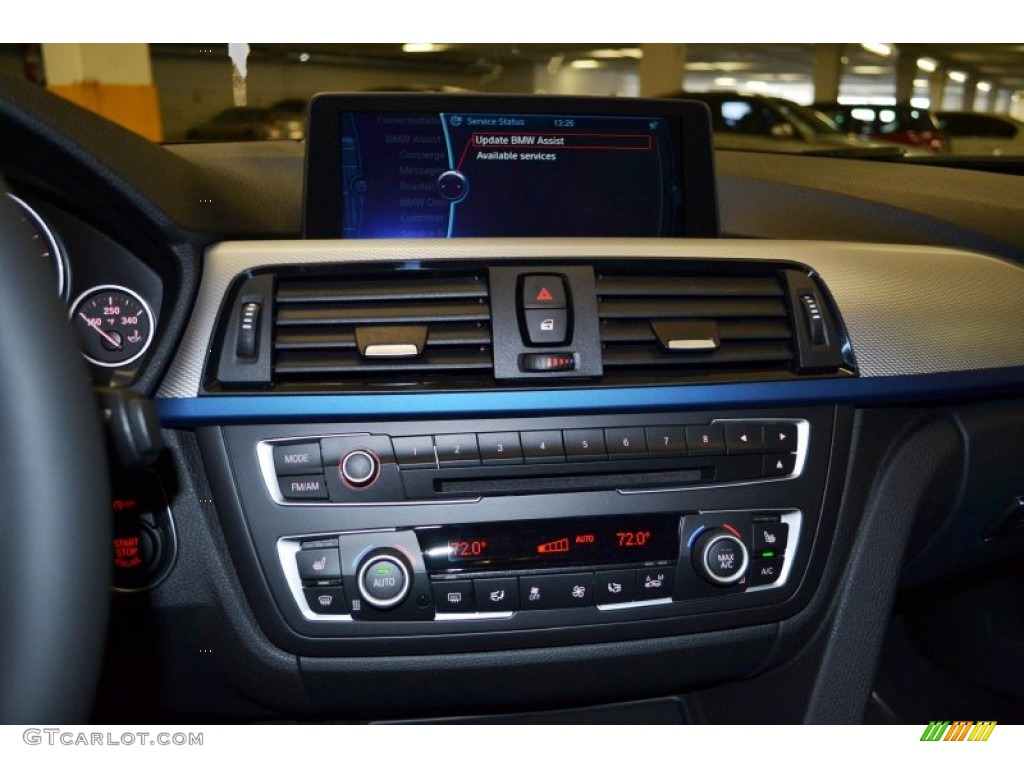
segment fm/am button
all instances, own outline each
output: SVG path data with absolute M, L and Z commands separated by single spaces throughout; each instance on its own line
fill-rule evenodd
M 288 500 L 326 500 L 328 495 L 325 481 L 323 475 L 297 475 L 295 476 L 279 478 L 279 486 L 282 497 Z

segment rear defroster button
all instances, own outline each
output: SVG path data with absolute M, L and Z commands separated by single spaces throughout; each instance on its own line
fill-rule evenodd
M 350 487 L 359 489 L 371 486 L 376 482 L 380 474 L 380 459 L 373 451 L 359 448 L 344 455 L 339 464 L 339 472 L 344 483 Z

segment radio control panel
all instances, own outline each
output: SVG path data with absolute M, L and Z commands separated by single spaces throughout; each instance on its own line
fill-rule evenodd
M 268 495 L 279 505 L 380 503 L 527 493 L 544 493 L 602 489 L 624 490 L 794 478 L 801 472 L 809 437 L 807 420 L 720 419 L 708 423 L 616 426 L 496 432 L 443 433 L 400 436 L 372 433 L 261 441 L 256 450 Z
M 834 473 L 837 423 L 848 429 L 848 413 L 832 405 L 752 410 L 720 410 L 480 419 L 235 425 L 203 428 L 197 432 L 225 533 L 255 613 L 279 646 L 299 654 L 422 653 L 545 645 L 646 637 L 651 633 L 681 633 L 783 619 L 809 602 L 827 555 L 835 514 L 826 503 L 827 484 L 841 482 L 842 472 Z

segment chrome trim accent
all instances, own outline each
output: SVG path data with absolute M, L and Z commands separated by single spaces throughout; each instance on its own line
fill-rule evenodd
M 50 227 L 38 212 L 24 200 L 11 192 L 7 192 L 7 197 L 16 203 L 29 215 L 48 242 L 48 249 L 52 249 L 54 259 L 57 265 L 58 271 L 57 285 L 59 298 L 66 300 L 71 287 L 69 278 L 70 264 L 65 253 Z
M 672 598 L 660 598 L 651 600 L 627 602 L 611 604 L 597 604 L 598 610 L 607 611 L 612 611 L 633 608 L 651 606 L 657 605 L 670 604 L 674 602 Z
M 506 612 L 485 612 L 463 613 L 445 613 L 437 612 L 434 617 L 436 621 L 472 620 L 495 619 L 506 619 L 512 617 L 515 612 L 510 611 Z

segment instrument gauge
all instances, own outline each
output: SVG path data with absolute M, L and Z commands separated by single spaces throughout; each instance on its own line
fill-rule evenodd
M 76 300 L 72 308 L 70 318 L 78 332 L 84 357 L 93 364 L 104 367 L 120 367 L 136 361 L 145 353 L 153 339 L 155 325 L 151 309 L 138 293 L 121 286 L 105 285 L 89 289 Z
M 22 218 L 32 229 L 34 234 L 33 241 L 35 248 L 33 256 L 44 259 L 52 272 L 58 296 L 66 300 L 66 292 L 69 286 L 68 273 L 68 263 L 64 253 L 50 228 L 37 212 L 23 200 L 8 192 L 7 197 L 17 205 Z

